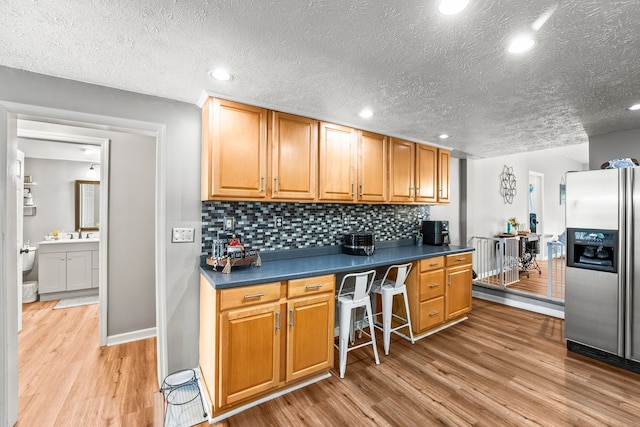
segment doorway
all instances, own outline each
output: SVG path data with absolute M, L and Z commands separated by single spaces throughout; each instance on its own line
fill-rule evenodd
M 543 242 L 544 230 L 544 175 L 541 173 L 529 171 L 528 201 L 529 227 L 532 233 L 538 234 L 540 237 L 540 250 L 539 259 L 546 259 Z
M 0 190 L 0 198 L 5 206 L 14 206 L 19 202 L 16 189 L 20 186 L 14 176 L 17 154 L 17 123 L 18 119 L 41 120 L 95 130 L 110 130 L 133 136 L 144 136 L 156 146 L 163 144 L 164 135 L 162 125 L 85 114 L 23 105 L 0 103 L 0 142 L 3 142 L 0 157 L 0 188 L 11 190 L 7 192 Z M 18 256 L 16 248 L 17 237 L 16 222 L 17 210 L 11 209 L 3 211 L 0 218 L 0 231 L 5 237 L 0 252 L 3 269 L 7 273 L 0 277 L 0 299 L 2 320 L 7 326 L 0 335 L 0 342 L 2 350 L 0 357 L 0 382 L 6 385 L 0 392 L 2 418 L 12 424 L 17 420 L 18 381 L 17 320 L 17 286 L 7 286 L 17 281 L 15 267 Z M 155 307 L 154 314 L 155 323 L 153 332 L 157 337 L 158 379 L 166 374 L 166 363 L 165 332 L 162 308 Z M 104 336 L 106 342 L 107 333 L 108 312 L 107 308 L 108 292 L 107 268 L 103 268 L 104 274 L 100 281 L 100 296 L 105 300 L 101 302 L 100 329 L 105 331 Z M 149 299 L 155 302 L 157 298 L 164 305 L 164 294 L 157 289 L 163 285 L 164 276 L 155 273 L 152 285 L 156 295 L 148 295 Z M 160 149 L 156 149 L 155 154 L 149 157 L 152 165 L 150 177 L 156 182 L 163 172 L 162 167 L 157 167 Z M 151 226 L 153 236 L 152 241 L 158 241 L 162 217 L 153 216 L 144 218 Z M 157 186 L 150 192 L 154 198 L 153 209 L 159 213 L 160 192 L 161 187 Z M 107 254 L 108 233 L 104 233 L 104 243 L 100 243 L 105 259 L 100 263 L 108 267 Z M 152 249 L 153 270 L 158 273 L 160 263 L 157 256 Z M 11 266 L 10 271 L 6 271 L 6 266 Z M 137 340 L 146 337 L 138 335 Z M 101 235 L 106 228 L 101 227 Z M 113 341 L 106 344 L 118 343 Z

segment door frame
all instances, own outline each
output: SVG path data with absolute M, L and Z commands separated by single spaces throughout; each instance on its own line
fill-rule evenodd
M 166 181 L 164 177 L 166 169 L 166 125 L 158 123 L 149 122 L 8 102 L 0 100 L 0 206 L 14 206 L 17 183 L 13 177 L 16 161 L 17 141 L 11 141 L 9 137 L 17 137 L 17 118 L 40 119 L 45 118 L 57 123 L 82 127 L 118 131 L 156 137 L 155 175 L 155 270 L 157 358 L 157 375 L 158 385 L 167 374 L 168 368 L 167 354 L 166 301 L 166 273 L 162 266 L 166 265 Z M 15 280 L 15 266 L 17 262 L 15 219 L 15 209 L 0 209 L 0 272 L 0 322 L 4 327 L 0 328 L 0 425 L 14 425 L 18 418 L 18 352 L 17 307 L 15 303 L 17 287 L 8 285 Z M 105 300 L 104 317 L 100 318 L 101 327 L 104 323 L 105 337 L 107 321 Z M 104 289 L 101 283 L 100 293 Z

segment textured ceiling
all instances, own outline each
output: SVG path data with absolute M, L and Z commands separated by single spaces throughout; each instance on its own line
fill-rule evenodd
M 640 128 L 640 111 L 631 112 L 624 109 L 640 100 L 640 7 L 639 0 L 475 0 L 460 14 L 449 18 L 438 14 L 436 0 L 277 0 L 203 0 L 181 1 L 143 0 L 0 0 L 0 65 L 189 102 L 197 103 L 204 91 L 222 97 L 353 126 L 390 135 L 449 146 L 459 151 L 453 155 L 485 157 L 584 143 L 590 135 Z M 537 44 L 530 52 L 517 56 L 505 53 L 507 41 L 519 31 L 530 29 L 541 16 L 549 17 L 535 34 Z M 215 82 L 206 73 L 216 66 L 224 66 L 235 76 L 231 82 Z M 364 106 L 376 112 L 369 121 L 356 116 Z M 443 131 L 454 136 L 442 144 L 436 136 Z

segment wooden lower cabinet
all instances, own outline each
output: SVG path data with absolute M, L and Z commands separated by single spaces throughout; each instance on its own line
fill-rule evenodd
M 332 293 L 317 296 L 299 298 L 288 302 L 287 361 L 287 368 L 286 381 L 296 380 L 321 371 L 331 368 L 333 364 L 333 332 L 335 300 Z
M 325 373 L 333 366 L 333 344 L 335 279 L 334 274 L 316 277 L 218 290 L 214 289 L 203 275 L 201 279 L 200 300 L 200 368 L 209 403 L 213 406 L 213 416 L 241 404 L 246 404 L 292 385 Z
M 447 267 L 445 272 L 447 280 L 447 288 L 446 309 L 447 319 L 453 319 L 461 317 L 471 311 L 472 299 L 472 253 L 464 253 L 462 254 L 450 255 L 446 257 L 446 263 Z
M 417 261 L 406 281 L 408 294 L 412 325 L 414 335 L 428 335 L 430 331 L 443 327 L 461 318 L 471 310 L 472 270 L 472 253 L 454 255 L 430 258 Z
M 278 327 L 278 318 L 281 307 L 278 303 L 263 304 L 251 309 L 233 310 L 220 314 L 220 347 L 221 377 L 219 407 L 234 403 L 256 394 L 276 387 L 279 379 L 279 343 L 280 331 Z

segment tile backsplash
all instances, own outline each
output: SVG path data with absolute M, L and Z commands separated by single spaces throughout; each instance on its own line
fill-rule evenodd
M 429 219 L 429 206 L 417 205 L 304 203 L 202 201 L 202 255 L 210 254 L 212 241 L 224 227 L 224 217 L 233 217 L 235 222 L 235 231 L 241 238 L 245 246 L 262 251 L 269 251 L 341 245 L 344 233 L 355 231 L 374 231 L 376 241 L 386 241 L 415 238 L 422 219 Z M 275 216 L 282 217 L 282 226 L 276 227 Z

